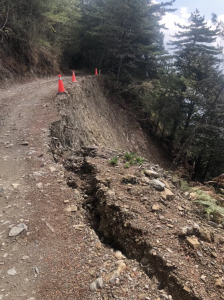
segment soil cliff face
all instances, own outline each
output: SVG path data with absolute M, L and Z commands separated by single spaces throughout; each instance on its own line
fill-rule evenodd
M 61 121 L 56 122 L 51 126 L 52 135 L 60 140 L 61 145 L 78 150 L 85 146 L 104 146 L 115 149 L 120 149 L 135 152 L 151 160 L 156 163 L 166 164 L 164 157 L 160 154 L 160 150 L 150 138 L 146 136 L 136 121 L 133 113 L 124 109 L 115 98 L 108 96 L 108 92 L 104 87 L 102 77 L 88 76 L 66 88 L 68 93 L 57 96 L 58 107 L 61 117 Z

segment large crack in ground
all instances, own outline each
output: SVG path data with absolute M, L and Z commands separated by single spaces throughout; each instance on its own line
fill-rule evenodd
M 215 229 L 215 241 L 210 237 L 214 235 L 213 229 L 199 216 L 194 213 L 195 206 L 181 193 L 175 185 L 175 179 L 152 161 L 147 161 L 141 166 L 137 165 L 127 168 L 124 158 L 124 147 L 129 145 L 124 145 L 123 150 L 113 150 L 102 146 L 96 147 L 96 134 L 94 140 L 93 147 L 87 147 L 93 139 L 94 128 L 82 122 L 83 111 L 80 119 L 80 107 L 74 108 L 74 98 L 77 102 L 81 96 L 84 106 L 88 106 L 78 86 L 78 95 L 74 95 L 71 89 L 69 96 L 60 96 L 58 100 L 61 113 L 63 119 L 51 125 L 51 148 L 55 161 L 64 165 L 67 185 L 76 192 L 82 193 L 82 200 L 76 203 L 86 209 L 88 217 L 88 224 L 96 233 L 102 243 L 114 251 L 119 250 L 129 259 L 134 259 L 152 282 L 156 283 L 153 289 L 148 289 L 146 294 L 140 297 L 132 295 L 133 299 L 152 299 L 195 300 L 224 299 L 224 294 L 217 283 L 224 270 L 221 262 L 223 249 L 219 244 L 221 229 Z M 186 226 L 190 228 L 196 226 L 199 230 L 197 237 L 193 236 L 195 232 L 187 233 L 184 237 L 181 233 Z M 153 184 L 155 176 L 163 184 L 162 193 Z M 94 78 L 94 82 L 84 82 L 84 90 L 93 87 L 96 83 Z M 119 158 L 116 166 L 112 166 L 107 162 L 115 157 Z M 189 244 L 188 239 L 197 240 L 197 247 Z M 98 123 L 97 131 L 102 127 L 103 123 Z M 85 114 L 83 121 L 88 123 L 88 118 Z M 130 295 L 126 297 L 117 299 L 132 299 Z M 118 146 L 120 141 L 116 141 L 115 146 Z M 145 170 L 150 171 L 146 175 Z M 75 111 L 73 116 L 72 107 Z M 110 144 L 114 141 L 110 140 Z
M 106 177 L 102 176 L 97 163 L 96 158 L 100 159 L 102 168 L 102 161 L 106 162 L 105 168 L 110 168 L 107 162 L 109 157 L 117 152 L 111 150 L 91 148 L 84 148 L 78 152 L 72 152 L 64 161 L 64 166 L 67 171 L 66 178 L 68 186 L 74 188 L 81 187 L 82 192 L 86 195 L 82 205 L 88 212 L 90 224 L 97 234 L 102 242 L 109 246 L 114 250 L 119 250 L 126 255 L 127 258 L 137 260 L 144 271 L 150 278 L 156 277 L 159 282 L 158 286 L 158 290 L 167 290 L 166 295 L 170 295 L 170 299 L 179 300 L 193 300 L 204 299 L 193 293 L 187 288 L 176 274 L 176 266 L 170 261 L 166 259 L 159 253 L 154 245 L 154 240 L 150 240 L 150 236 L 147 235 L 147 231 L 136 220 L 136 214 L 128 209 L 129 208 L 120 197 L 118 197 L 116 192 L 111 185 L 111 177 Z M 129 195 L 133 185 L 130 182 L 125 188 Z M 135 196 L 131 197 L 131 201 L 134 201 Z M 120 170 L 117 168 L 111 168 L 113 170 Z M 121 156 L 122 152 L 117 154 Z

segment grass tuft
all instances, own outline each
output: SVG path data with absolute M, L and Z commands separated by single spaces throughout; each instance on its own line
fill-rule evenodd
M 206 214 L 208 219 L 210 219 L 212 215 L 214 217 L 212 218 L 218 219 L 221 215 L 223 218 L 224 214 L 224 208 L 218 205 L 216 200 L 212 197 L 203 191 L 197 188 L 193 188 L 192 191 L 194 191 L 196 194 L 195 198 L 196 200 L 194 201 L 202 206 L 204 211 Z
M 118 157 L 113 157 L 109 162 L 109 164 L 113 166 L 117 165 L 118 161 Z
M 138 156 L 134 153 L 132 153 L 126 152 L 125 155 L 125 160 L 129 163 L 129 167 L 131 165 L 142 165 L 144 161 L 144 159 L 142 157 Z

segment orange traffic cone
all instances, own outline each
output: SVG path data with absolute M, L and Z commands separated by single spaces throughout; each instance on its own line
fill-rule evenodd
M 75 72 L 73 70 L 72 78 L 72 82 L 76 82 Z
M 98 75 L 98 72 L 96 67 L 95 70 L 95 75 Z
M 64 93 L 65 91 L 65 90 L 62 79 L 60 74 L 57 76 L 59 77 L 58 86 L 58 91 L 59 95 L 60 93 Z

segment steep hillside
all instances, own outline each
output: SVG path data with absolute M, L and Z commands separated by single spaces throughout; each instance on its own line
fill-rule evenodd
M 169 161 L 164 158 L 164 154 L 161 150 L 151 138 L 145 134 L 135 119 L 134 115 L 131 111 L 123 109 L 122 100 L 108 95 L 108 91 L 104 88 L 103 77 L 88 76 L 83 78 L 74 84 L 70 84 L 66 86 L 66 94 L 59 95 L 57 98 L 58 109 L 61 116 L 61 120 L 53 124 L 51 128 L 53 136 L 58 137 L 62 146 L 73 148 L 75 150 L 79 150 L 84 146 L 104 146 L 116 149 L 121 149 L 137 153 L 154 162 L 165 166 L 169 165 Z

